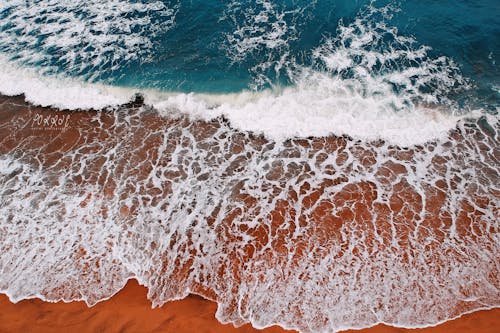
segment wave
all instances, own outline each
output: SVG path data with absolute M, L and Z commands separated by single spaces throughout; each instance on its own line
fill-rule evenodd
M 449 114 L 432 107 L 422 107 L 407 111 L 387 109 L 387 104 L 397 102 L 397 96 L 365 97 L 354 92 L 340 80 L 335 80 L 323 74 L 310 75 L 301 85 L 284 88 L 279 93 L 269 90 L 260 92 L 248 91 L 231 94 L 214 94 L 178 93 L 120 87 L 91 83 L 86 83 L 76 79 L 40 76 L 35 70 L 18 67 L 0 57 L 0 93 L 10 96 L 24 94 L 27 101 L 37 105 L 73 110 L 82 109 L 101 109 L 126 104 L 139 92 L 145 97 L 145 103 L 152 106 L 166 116 L 185 114 L 195 119 L 213 119 L 223 115 L 237 128 L 259 134 L 263 134 L 272 139 L 281 141 L 294 137 L 324 136 L 333 135 L 348 135 L 354 138 L 372 141 L 382 139 L 397 145 L 407 146 L 421 143 L 446 136 L 448 131 L 456 126 L 458 121 L 467 117 L 481 116 L 480 112 L 459 116 Z
M 88 5 L 52 0 L 27 7 L 23 0 L 1 4 L 0 12 L 16 25 L 3 25 L 0 35 L 5 37 L 0 54 L 0 94 L 11 96 L 23 94 L 29 105 L 16 98 L 1 97 L 0 153 L 0 289 L 14 301 L 35 297 L 51 301 L 85 300 L 89 306 L 111 297 L 133 277 L 146 287 L 155 307 L 193 292 L 218 302 L 218 320 L 264 327 L 276 324 L 306 332 L 369 327 L 379 322 L 402 327 L 426 327 L 478 309 L 499 307 L 498 168 L 500 120 L 497 111 L 486 110 L 466 99 L 475 82 L 465 77 L 452 59 L 437 54 L 387 23 L 395 8 L 367 5 L 352 21 L 339 22 L 337 34 L 323 36 L 301 62 L 291 51 L 310 7 L 288 9 L 266 0 L 258 0 L 250 6 L 231 1 L 220 20 L 232 25 L 222 42 L 226 56 L 237 66 L 252 57 L 252 84 L 244 91 L 222 94 L 191 93 L 113 86 L 97 79 L 149 56 L 160 31 L 152 13 L 158 11 L 167 31 L 177 23 L 177 4 L 167 8 L 162 2 L 90 1 Z M 14 28 L 31 29 L 31 21 L 37 34 L 48 29 L 38 42 Z M 67 127 L 35 122 L 64 115 Z M 138 92 L 144 96 L 144 105 L 129 103 Z M 78 28 L 86 30 L 80 40 L 74 34 Z M 48 24 L 37 25 L 36 13 Z M 286 77 L 286 85 L 274 79 L 279 76 Z M 147 78 L 137 86 L 148 87 Z
M 36 66 L 45 73 L 55 73 L 60 72 L 59 68 L 64 68 L 66 74 L 76 75 L 91 81 L 117 71 L 134 61 L 147 62 L 154 45 L 154 36 L 170 29 L 175 23 L 175 17 L 178 4 L 168 7 L 161 1 L 142 1 L 132 2 L 124 0 L 74 2 L 70 0 L 27 1 L 22 0 L 0 2 L 0 11 L 2 15 L 0 19 L 0 40 L 0 51 L 10 54 L 16 62 L 30 66 Z
M 312 65 L 301 65 L 288 56 L 287 46 L 297 29 L 286 26 L 285 15 L 296 15 L 298 11 L 278 11 L 267 1 L 257 1 L 257 8 L 245 9 L 252 14 L 244 13 L 247 22 L 237 28 L 228 38 L 227 48 L 235 61 L 252 53 L 261 48 L 279 49 L 278 56 L 260 64 L 261 68 L 272 66 L 283 68 L 291 82 L 289 86 L 277 86 L 263 90 L 251 90 L 228 94 L 181 93 L 119 87 L 96 83 L 88 83 L 79 78 L 69 78 L 65 75 L 44 75 L 39 68 L 16 64 L 6 55 L 0 58 L 1 93 L 9 95 L 24 93 L 28 101 L 37 105 L 52 106 L 64 109 L 97 109 L 125 103 L 137 92 L 144 94 L 146 102 L 165 114 L 184 113 L 196 118 L 212 119 L 223 115 L 238 129 L 266 135 L 274 140 L 283 140 L 294 137 L 345 135 L 364 140 L 386 140 L 396 145 L 409 146 L 444 137 L 461 119 L 480 116 L 485 113 L 471 105 L 459 106 L 452 96 L 465 95 L 472 85 L 461 73 L 453 61 L 445 57 L 433 57 L 429 54 L 430 48 L 416 45 L 416 40 L 399 35 L 397 29 L 388 25 L 383 18 L 390 15 L 390 7 L 377 8 L 369 5 L 351 24 L 340 24 L 337 36 L 326 38 L 311 54 Z M 238 17 L 235 13 L 242 10 L 237 3 L 229 6 L 226 15 L 236 22 Z M 141 8 L 134 11 L 147 12 L 148 8 Z M 257 81 L 262 79 L 261 73 L 255 77 Z M 259 28 L 259 24 L 264 24 L 267 28 Z
M 34 116 L 57 116 L 58 112 L 4 101 L 2 105 L 8 108 L 0 125 L 0 230 L 0 290 L 14 301 L 38 296 L 50 301 L 83 299 L 90 305 L 112 296 L 132 277 L 147 287 L 154 307 L 195 292 L 218 302 L 217 319 L 239 325 L 250 321 L 256 328 L 276 324 L 306 332 L 367 327 L 381 322 L 401 327 L 420 327 L 435 324 L 474 310 L 498 306 L 499 293 L 498 282 L 498 143 L 499 123 L 461 123 L 447 138 L 405 150 L 380 141 L 371 143 L 336 137 L 297 139 L 278 142 L 230 128 L 220 117 L 211 121 L 191 120 L 185 116 L 163 117 L 150 108 L 124 107 L 105 112 L 64 112 L 71 117 L 67 131 L 52 131 L 29 127 Z

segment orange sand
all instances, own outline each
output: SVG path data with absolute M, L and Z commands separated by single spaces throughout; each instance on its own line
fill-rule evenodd
M 44 302 L 38 299 L 22 301 L 16 304 L 11 303 L 5 295 L 0 295 L 0 333 L 6 332 L 40 333 L 53 332 L 104 332 L 108 333 L 121 332 L 173 332 L 178 333 L 207 332 L 231 332 L 246 333 L 259 331 L 248 324 L 239 328 L 234 328 L 231 324 L 223 325 L 215 319 L 216 304 L 197 296 L 190 296 L 182 300 L 167 303 L 161 308 L 151 309 L 151 304 L 146 297 L 146 289 L 133 280 L 128 283 L 125 288 L 109 300 L 88 308 L 83 302 L 61 303 L 52 303 Z M 348 332 L 371 333 L 470 333 L 497 333 L 500 326 L 500 309 L 476 312 L 438 326 L 425 329 L 403 329 L 379 325 L 370 329 Z M 262 331 L 270 333 L 287 332 L 279 327 L 272 327 Z

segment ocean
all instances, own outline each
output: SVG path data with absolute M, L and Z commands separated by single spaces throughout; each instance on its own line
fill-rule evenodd
M 89 305 L 110 298 L 132 278 L 147 287 L 154 307 L 195 292 L 218 303 L 218 320 L 264 328 L 274 324 L 304 332 L 331 332 L 383 323 L 410 328 L 434 325 L 472 311 L 500 307 L 500 79 L 500 4 L 494 0 L 469 1 L 256 0 L 252 1 L 40 0 L 0 0 L 0 291 L 15 301 L 36 297 L 51 301 L 85 300 Z

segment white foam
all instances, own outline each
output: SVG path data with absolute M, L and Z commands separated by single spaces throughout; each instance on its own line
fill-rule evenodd
M 141 92 L 146 96 L 146 102 L 165 114 L 182 113 L 210 120 L 224 114 L 236 128 L 263 134 L 276 141 L 292 137 L 343 135 L 365 140 L 383 139 L 395 144 L 407 146 L 443 137 L 467 112 L 457 109 L 447 97 L 448 92 L 468 88 L 468 84 L 452 61 L 444 57 L 432 58 L 428 55 L 429 48 L 413 46 L 416 42 L 411 38 L 399 36 L 396 29 L 371 18 L 375 14 L 385 13 L 384 9 L 370 7 L 349 25 L 341 25 L 337 37 L 327 39 L 312 52 L 313 65 L 309 67 L 301 66 L 287 57 L 288 41 L 295 38 L 295 28 L 287 26 L 284 17 L 296 13 L 277 9 L 266 1 L 259 1 L 255 14 L 243 13 L 246 21 L 241 26 L 234 13 L 241 9 L 234 3 L 229 6 L 229 15 L 235 23 L 235 32 L 229 36 L 228 52 L 232 52 L 235 60 L 247 56 L 262 47 L 278 52 L 279 60 L 273 58 L 258 66 L 265 69 L 272 63 L 285 70 L 293 83 L 291 87 L 260 91 L 246 91 L 230 94 L 189 94 L 149 90 Z M 97 109 L 127 102 L 137 90 L 86 83 L 78 79 L 44 76 L 40 71 L 14 65 L 7 57 L 0 57 L 0 92 L 10 95 L 24 93 L 28 101 L 39 105 L 70 109 L 85 108 Z M 382 44 L 387 36 L 392 36 L 392 47 Z M 260 72 L 255 74 L 257 80 L 271 81 Z M 426 91 L 428 84 L 435 88 Z M 418 62 L 418 66 L 404 65 Z
M 227 7 L 221 20 L 228 21 L 233 28 L 231 32 L 225 34 L 225 40 L 221 46 L 232 62 L 240 63 L 248 60 L 251 64 L 249 70 L 253 77 L 251 88 L 256 89 L 273 84 L 273 78 L 268 77 L 270 72 L 278 76 L 285 75 L 294 62 L 290 49 L 290 43 L 298 39 L 300 35 L 300 28 L 310 17 L 304 13 L 308 9 L 314 7 L 315 0 L 302 7 L 298 4 L 289 9 L 284 3 L 280 4 L 265 0 L 258 0 L 253 3 L 246 3 L 242 4 L 238 1 L 232 1 Z M 261 54 L 265 55 L 263 60 Z
M 296 39 L 299 36 L 295 25 L 289 25 L 290 20 L 290 16 L 298 14 L 299 10 L 288 11 L 277 8 L 277 6 L 269 1 L 263 0 L 258 0 L 253 4 L 242 4 L 238 1 L 234 1 L 230 3 L 223 19 L 230 19 L 234 25 L 234 31 L 226 34 L 227 43 L 225 45 L 225 49 L 233 61 L 239 61 L 250 56 L 255 52 L 265 49 L 269 52 L 270 50 L 287 47 L 289 42 Z M 239 17 L 244 16 L 243 20 Z
M 445 93 L 466 83 L 449 60 L 428 58 L 426 47 L 411 47 L 412 39 L 399 37 L 393 28 L 378 24 L 373 30 L 364 18 L 342 27 L 338 39 L 326 39 L 313 53 L 314 65 L 309 68 L 285 61 L 294 70 L 290 76 L 294 86 L 282 89 L 211 95 L 142 91 L 147 101 L 166 117 L 180 116 L 209 119 L 225 115 L 235 128 L 262 133 L 278 142 L 264 142 L 219 123 L 209 128 L 188 121 L 156 126 L 163 119 L 152 119 L 143 109 L 117 110 L 113 125 L 100 124 L 103 135 L 86 135 L 84 146 L 61 151 L 62 157 L 55 164 L 39 158 L 44 148 L 18 147 L 19 154 L 0 157 L 0 289 L 14 301 L 38 296 L 51 301 L 84 299 L 89 305 L 106 299 L 122 288 L 128 278 L 136 278 L 147 287 L 154 306 L 186 296 L 195 285 L 212 291 L 219 302 L 217 318 L 223 322 L 250 323 L 259 328 L 275 324 L 308 332 L 367 327 L 382 322 L 397 326 L 420 327 L 437 323 L 465 312 L 499 305 L 498 274 L 498 167 L 498 135 L 477 127 L 466 128 Z M 30 103 L 61 108 L 100 108 L 127 102 L 137 90 L 86 83 L 77 79 L 48 76 L 0 57 L 0 92 L 9 95 L 24 93 Z M 349 135 L 364 141 L 346 140 L 291 142 L 281 140 L 294 136 L 319 136 L 328 134 Z M 366 49 L 384 34 L 392 34 L 404 51 Z M 378 71 L 376 63 L 402 59 L 417 59 L 421 66 Z M 444 137 L 456 125 L 460 129 L 448 138 L 402 152 L 388 144 L 410 145 Z M 341 228 L 327 237 L 329 219 L 338 219 L 345 215 Z M 289 204 L 278 230 L 269 217 L 281 214 L 283 203 Z M 496 134 L 500 128 L 497 115 L 487 119 Z M 426 94 L 420 88 L 430 81 L 439 88 Z M 258 13 L 255 22 L 266 23 L 275 18 Z M 355 217 L 344 212 L 365 207 L 369 210 Z M 400 211 L 390 209 L 403 195 L 405 200 Z M 440 198 L 444 201 L 436 208 L 426 203 Z M 379 138 L 388 142 L 373 145 L 365 141 Z M 325 213 L 325 221 L 315 218 L 316 211 Z M 262 225 L 264 237 L 253 231 Z M 228 213 L 239 212 L 231 221 Z
M 0 291 L 15 301 L 38 296 L 50 301 L 82 299 L 92 305 L 113 295 L 132 277 L 147 287 L 154 306 L 187 296 L 197 286 L 210 291 L 219 304 L 217 318 L 223 322 L 252 323 L 256 328 L 277 324 L 304 332 L 333 331 L 349 328 L 363 328 L 382 322 L 401 327 L 420 327 L 438 323 L 466 312 L 499 305 L 498 271 L 499 235 L 498 212 L 498 135 L 491 135 L 478 128 L 461 126 L 452 137 L 415 149 L 401 150 L 382 143 L 372 144 L 347 140 L 315 140 L 267 142 L 213 122 L 210 126 L 186 121 L 170 122 L 142 109 L 120 109 L 113 118 L 109 113 L 98 114 L 114 123 L 102 122 L 97 135 L 84 133 L 86 143 L 68 150 L 61 146 L 61 158 L 56 161 L 40 158 L 54 149 L 57 139 L 47 147 L 30 147 L 32 140 L 22 140 L 14 153 L 0 156 Z M 186 94 L 170 97 L 185 106 Z M 443 200 L 437 206 L 426 204 L 432 200 Z M 489 123 L 498 134 L 498 121 Z M 283 221 L 274 221 L 269 216 L 281 216 Z M 401 208 L 390 208 L 401 200 Z
M 418 144 L 444 136 L 463 117 L 451 115 L 432 108 L 419 108 L 395 111 L 390 106 L 399 101 L 396 95 L 363 96 L 352 91 L 345 81 L 317 73 L 308 77 L 299 85 L 283 89 L 281 92 L 264 91 L 258 92 L 249 91 L 231 94 L 203 94 L 167 93 L 151 90 L 139 90 L 130 88 L 88 83 L 75 79 L 43 76 L 31 69 L 21 68 L 0 57 L 0 93 L 7 95 L 16 95 L 24 93 L 28 101 L 36 105 L 51 106 L 62 109 L 97 109 L 127 103 L 137 91 L 145 94 L 145 101 L 164 114 L 183 113 L 195 118 L 210 119 L 223 115 L 237 128 L 263 134 L 268 137 L 279 141 L 292 137 L 299 137 L 337 135 L 348 135 L 357 139 L 370 140 L 383 139 L 395 144 L 404 145 Z
M 165 32 L 173 26 L 178 5 L 174 3 L 173 7 L 168 7 L 161 1 L 141 1 L 111 0 L 107 1 L 93 0 L 86 1 L 58 0 L 30 1 L 20 0 L 0 1 L 0 27 L 1 51 L 8 53 L 20 63 L 39 66 L 43 65 L 46 72 L 58 71 L 57 66 L 65 72 L 82 76 L 90 80 L 112 73 L 132 61 L 145 62 L 151 56 L 150 52 L 154 44 L 154 37 L 159 33 Z
M 5 95 L 12 96 L 14 95 L 25 94 L 26 100 L 36 105 L 45 106 L 50 106 L 62 109 L 101 109 L 108 106 L 123 104 L 129 101 L 133 93 L 130 89 L 115 87 L 97 83 L 95 84 L 85 83 L 80 80 L 61 77 L 49 77 L 38 74 L 35 70 L 28 68 L 22 68 L 8 61 L 5 56 L 0 55 L 0 92 Z

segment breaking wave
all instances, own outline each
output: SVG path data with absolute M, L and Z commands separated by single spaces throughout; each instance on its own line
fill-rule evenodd
M 180 112 L 196 118 L 211 119 L 224 115 L 236 128 L 263 134 L 275 140 L 282 140 L 292 137 L 343 135 L 365 140 L 383 139 L 395 144 L 406 146 L 444 137 L 463 117 L 477 117 L 484 113 L 469 106 L 460 108 L 450 96 L 466 92 L 472 86 L 462 75 L 453 61 L 443 56 L 435 58 L 429 56 L 429 47 L 417 46 L 414 39 L 398 35 L 398 30 L 375 18 L 387 16 L 387 8 L 379 9 L 370 6 L 349 25 L 339 25 L 337 37 L 327 38 L 310 54 L 311 66 L 300 65 L 281 51 L 279 66 L 274 60 L 267 60 L 258 68 L 269 68 L 271 63 L 285 70 L 292 85 L 222 94 L 179 93 L 147 89 L 122 88 L 96 83 L 92 84 L 64 76 L 48 77 L 40 75 L 36 69 L 12 65 L 4 56 L 1 63 L 3 83 L 0 87 L 1 92 L 8 95 L 24 93 L 29 101 L 37 105 L 54 106 L 62 109 L 95 108 L 123 104 L 139 92 L 145 96 L 146 102 L 166 114 Z M 239 26 L 228 39 L 228 49 L 235 61 L 250 54 L 263 45 L 270 49 L 285 47 L 291 38 L 278 39 L 282 34 L 257 27 L 252 22 L 253 30 Z M 252 18 L 258 23 L 269 24 L 275 30 L 285 13 L 276 13 L 268 2 L 257 2 L 263 6 Z M 256 82 L 262 79 L 262 72 L 255 76 Z M 295 29 L 283 28 L 283 36 L 286 31 Z M 275 17 L 271 24 L 269 16 Z

